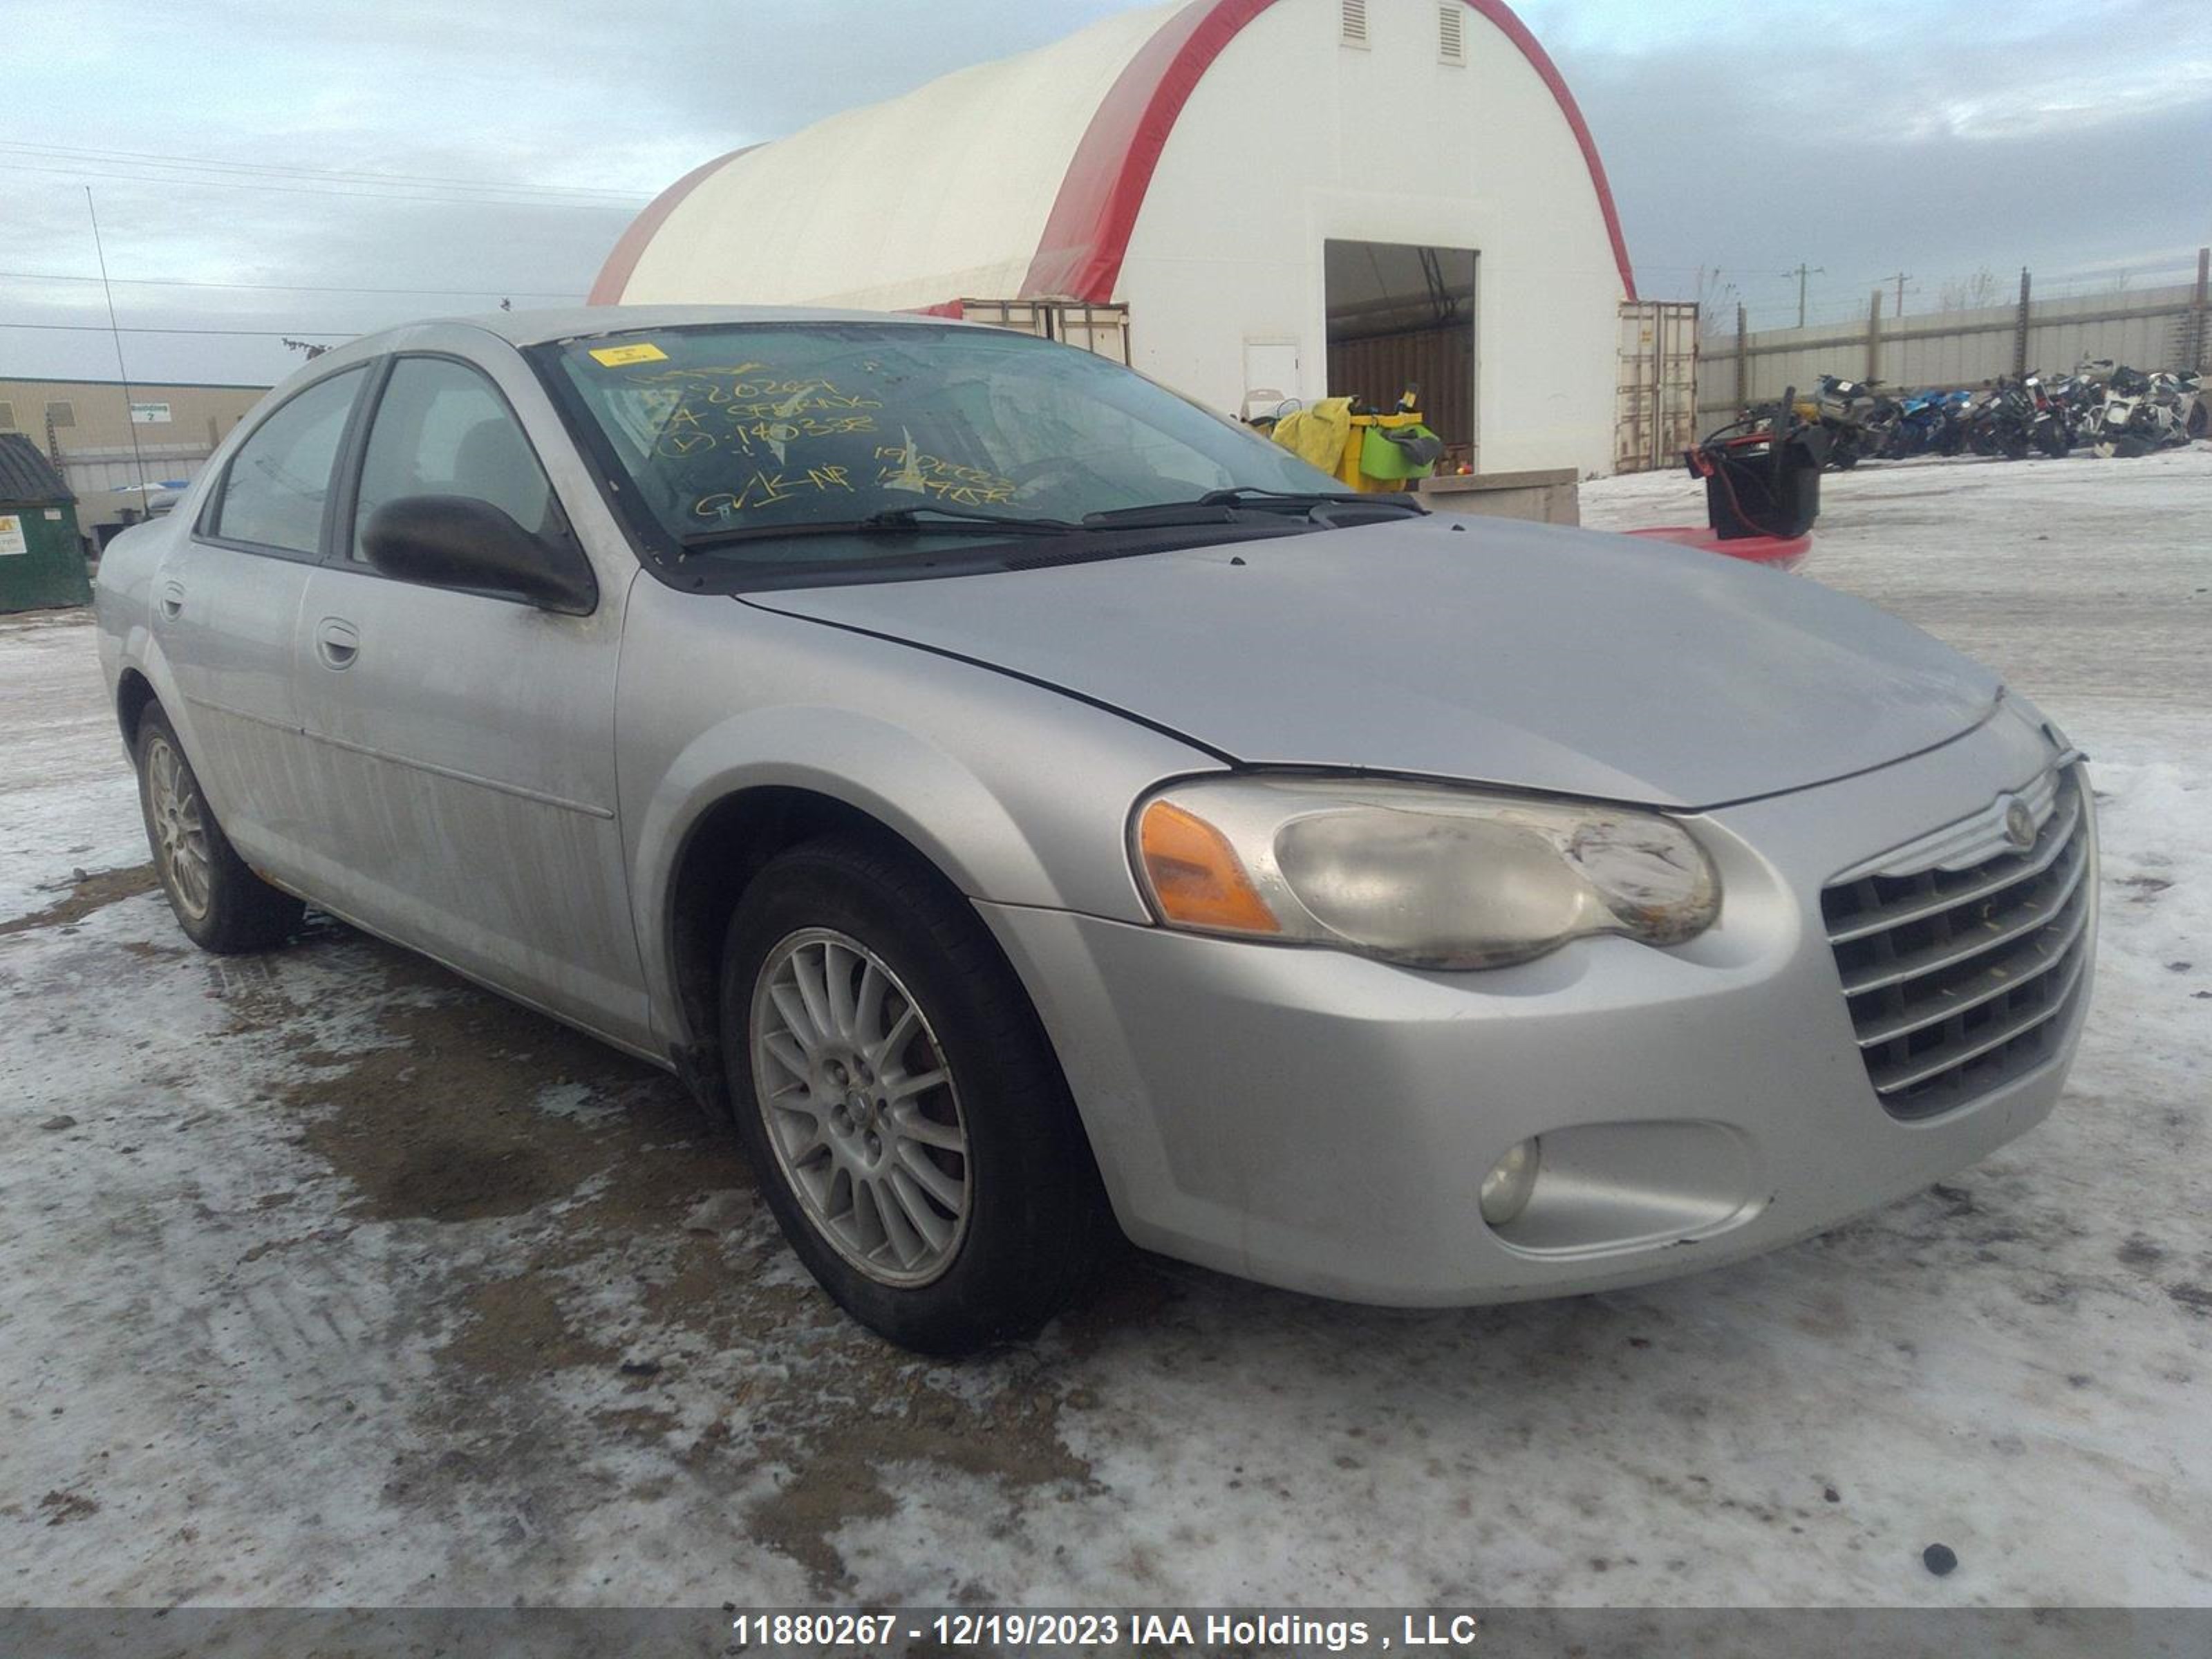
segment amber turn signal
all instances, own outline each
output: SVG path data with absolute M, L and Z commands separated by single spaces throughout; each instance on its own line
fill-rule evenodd
M 1155 800 L 1143 811 L 1139 825 L 1139 850 L 1145 872 L 1164 921 L 1207 930 L 1265 934 L 1279 933 L 1281 925 L 1258 893 L 1226 838 L 1213 825 L 1167 800 Z

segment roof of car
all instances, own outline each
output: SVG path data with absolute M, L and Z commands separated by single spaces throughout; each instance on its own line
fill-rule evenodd
M 787 322 L 945 323 L 948 319 L 907 313 L 785 307 L 718 305 L 586 306 L 534 311 L 505 311 L 443 319 L 483 328 L 517 345 L 662 327 L 702 325 Z

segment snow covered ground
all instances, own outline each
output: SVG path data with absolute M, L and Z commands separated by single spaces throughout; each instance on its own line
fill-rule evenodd
M 1833 478 L 1808 575 L 1873 599 L 1999 664 L 2094 757 L 2105 841 L 2105 919 L 2097 1006 L 2067 1099 L 2045 1127 L 1956 1180 L 1796 1249 L 1668 1286 L 1468 1312 L 1383 1313 L 1309 1300 L 1143 1257 L 1038 1341 L 957 1369 L 915 1362 L 856 1332 L 816 1294 L 781 1245 L 741 1163 L 659 1074 L 332 925 L 266 958 L 219 960 L 191 949 L 147 885 L 135 801 L 80 617 L 0 623 L 0 1602 L 163 1604 L 899 1601 L 1797 1605 L 2212 1604 L 2212 451 L 2140 461 L 1911 465 Z M 1589 486 L 1585 519 L 1599 526 L 1700 520 L 1693 487 L 1664 477 Z M 1937 1541 L 1961 1564 L 1938 1579 L 1920 1559 Z

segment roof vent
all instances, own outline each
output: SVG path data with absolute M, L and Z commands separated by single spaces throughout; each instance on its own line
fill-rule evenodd
M 1366 0 L 1340 0 L 1342 45 L 1365 49 L 1369 45 L 1369 38 Z
M 1439 0 L 1438 9 L 1439 46 L 1440 61 L 1448 64 L 1462 64 L 1466 62 L 1464 27 L 1465 7 L 1462 0 Z

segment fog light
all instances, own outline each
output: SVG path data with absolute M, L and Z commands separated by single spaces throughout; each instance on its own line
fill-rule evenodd
M 1484 1222 L 1493 1228 L 1506 1225 L 1522 1214 L 1531 1196 L 1540 1164 L 1540 1138 L 1530 1138 L 1511 1147 L 1483 1179 L 1480 1191 L 1480 1211 Z

